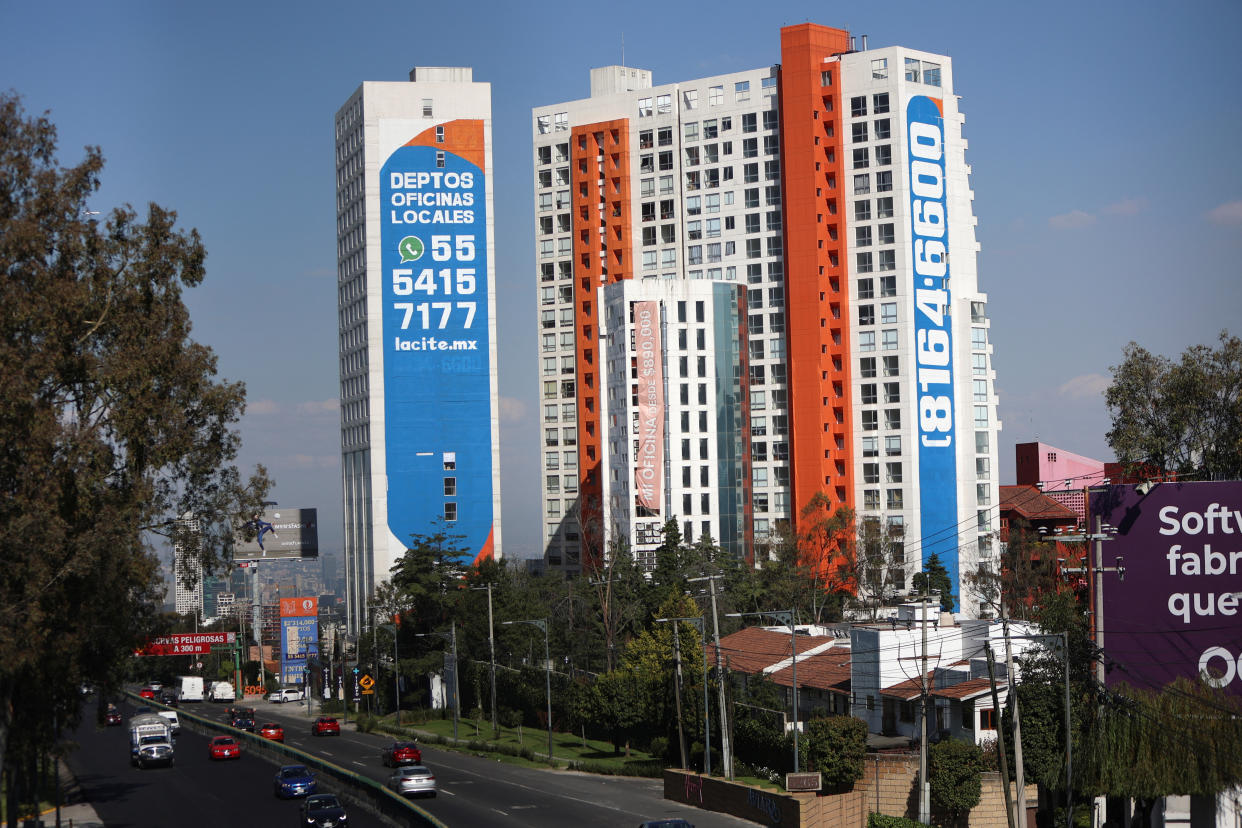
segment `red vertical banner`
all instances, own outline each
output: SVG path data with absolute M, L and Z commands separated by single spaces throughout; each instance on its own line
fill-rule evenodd
M 635 302 L 633 308 L 636 351 L 637 355 L 638 439 L 635 474 L 636 506 L 651 515 L 659 515 L 663 498 L 663 469 L 664 415 L 663 368 L 658 301 Z

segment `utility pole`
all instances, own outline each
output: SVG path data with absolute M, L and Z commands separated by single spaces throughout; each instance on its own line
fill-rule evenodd
M 733 768 L 730 736 L 728 727 L 725 692 L 725 674 L 723 669 L 715 588 L 715 581 L 724 577 L 718 574 L 686 579 L 691 582 L 707 580 L 709 584 L 713 621 L 717 676 L 718 680 L 722 759 L 726 778 L 732 781 L 733 777 Z
M 682 699 L 681 689 L 682 679 L 679 632 L 679 623 L 673 622 L 675 678 L 675 698 L 677 717 L 680 756 L 682 768 L 688 768 L 685 734 L 683 722 Z
M 1020 720 L 1020 708 L 1016 684 L 1009 629 L 1009 621 L 1006 611 L 1004 599 L 1000 603 L 1000 612 L 1005 646 L 1006 668 L 1006 676 L 1010 691 L 1010 703 L 1013 713 L 1016 794 L 1015 795 L 1015 821 L 1019 828 L 1025 825 L 1026 810 L 1024 768 L 1022 753 L 1022 744 Z
M 793 759 L 794 774 L 800 772 L 799 748 L 800 736 L 798 695 L 797 672 L 797 654 L 796 639 L 795 610 L 793 608 L 783 611 L 763 611 L 748 613 L 730 613 L 728 617 L 762 616 L 785 622 L 789 629 L 791 638 L 792 693 L 792 703 L 794 740 Z
M 493 739 L 498 739 L 499 735 L 497 714 L 495 646 L 492 595 L 492 585 L 490 581 L 485 587 L 471 587 L 473 591 L 486 589 L 488 596 L 489 640 L 490 668 L 491 700 L 491 716 L 493 732 Z
M 1000 726 L 1001 708 L 999 702 L 996 683 L 994 657 L 990 642 L 985 645 L 994 717 L 997 735 L 997 745 L 1000 767 L 1001 780 L 1005 804 L 1005 809 L 1009 828 L 1017 828 L 1014 821 L 1014 812 L 1009 781 L 1008 763 L 1004 737 L 1004 729 Z M 1010 683 L 1010 694 L 1014 691 Z
M 921 609 L 921 662 L 920 673 L 921 695 L 921 721 L 919 789 L 919 820 L 922 824 L 930 825 L 930 784 L 928 778 L 928 706 L 929 696 L 927 684 L 928 653 L 927 626 L 928 598 L 927 581 L 925 578 Z

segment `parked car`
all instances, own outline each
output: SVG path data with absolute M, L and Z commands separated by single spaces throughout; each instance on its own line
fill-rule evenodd
M 340 736 L 340 726 L 338 721 L 334 717 L 324 716 L 320 716 L 312 723 L 311 734 L 315 736 L 332 735 Z
M 240 746 L 233 737 L 227 736 L 218 736 L 211 739 L 209 746 L 209 758 L 213 760 L 218 759 L 240 759 Z
M 395 792 L 403 796 L 424 795 L 432 797 L 436 797 L 436 778 L 430 769 L 420 763 L 397 768 L 388 779 L 388 787 Z
M 421 763 L 421 752 L 416 743 L 408 741 L 398 741 L 391 744 L 382 750 L 383 765 L 390 767 Z
M 266 739 L 283 743 L 284 739 L 284 735 L 283 726 L 277 723 L 268 722 L 261 725 L 258 730 L 259 735 Z
M 266 696 L 266 700 L 270 702 L 279 703 L 294 701 L 302 701 L 304 698 L 303 692 L 298 689 L 286 688 L 271 692 Z
M 336 796 L 329 794 L 318 794 L 308 797 L 303 803 L 301 808 L 302 816 L 300 824 L 309 828 L 337 828 L 348 825 L 348 818 L 345 810 Z
M 277 798 L 289 798 L 305 796 L 315 793 L 317 789 L 317 782 L 307 767 L 303 765 L 289 765 L 280 767 L 274 778 L 274 793 Z

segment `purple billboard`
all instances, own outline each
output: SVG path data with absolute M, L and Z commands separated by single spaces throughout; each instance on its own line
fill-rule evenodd
M 1242 558 L 1242 481 L 1155 483 L 1144 495 L 1131 485 L 1116 485 L 1090 490 L 1090 512 L 1118 530 L 1113 541 L 1103 543 L 1104 567 L 1119 565 L 1125 572 L 1104 572 L 1103 597 L 1103 650 L 1115 667 L 1108 673 L 1108 684 L 1124 681 L 1133 685 L 1159 688 L 1178 677 L 1204 676 L 1210 684 L 1242 697 Z

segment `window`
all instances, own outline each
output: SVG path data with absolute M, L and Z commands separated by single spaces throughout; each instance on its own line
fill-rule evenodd
M 852 153 L 852 167 L 855 169 L 861 169 L 869 167 L 869 151 L 867 147 L 854 149 Z
M 892 191 L 892 171 L 878 171 L 876 174 L 876 192 L 888 192 Z
M 765 155 L 774 155 L 779 154 L 779 140 L 778 136 L 772 135 L 765 135 L 763 139 L 763 151 Z
M 886 144 L 875 147 L 875 156 L 876 166 L 890 166 L 892 163 L 892 149 L 891 145 Z
M 876 359 L 873 357 L 860 358 L 860 376 L 863 378 L 874 378 L 876 375 Z
M 897 318 L 897 307 L 896 303 L 881 303 L 881 324 L 896 324 Z
M 886 483 L 901 483 L 903 475 L 902 470 L 902 464 L 899 462 L 889 462 L 885 464 L 886 470 Z
M 879 490 L 875 489 L 868 489 L 864 491 L 864 508 L 870 510 L 878 510 L 880 506 Z
M 922 64 L 923 80 L 925 84 L 938 87 L 941 86 L 941 68 L 939 64 L 924 61 Z
M 880 286 L 880 293 L 881 297 L 891 297 L 896 295 L 896 276 L 882 276 L 879 278 Z
M 710 106 L 716 106 L 723 103 L 723 85 L 709 87 L 708 102 Z
M 884 402 L 887 404 L 895 404 L 900 403 L 900 383 L 894 382 L 886 382 L 884 385 Z
M 429 98 L 422 98 L 422 113 L 423 117 L 433 117 L 433 99 Z
M 898 333 L 896 329 L 888 329 L 882 331 L 882 350 L 896 350 L 898 347 Z
M 975 453 L 984 454 L 988 453 L 990 443 L 988 431 L 977 431 L 975 435 Z
M 741 81 L 735 83 L 735 102 L 742 102 L 750 100 L 750 85 L 749 81 Z
M 897 456 L 901 454 L 901 435 L 885 436 L 885 453 L 889 456 Z
M 659 154 L 659 170 L 664 171 L 668 171 L 673 169 L 673 155 L 672 151 L 661 151 Z
M 763 130 L 775 130 L 778 125 L 778 113 L 774 110 L 767 110 L 763 112 Z
M 444 519 L 449 522 L 455 522 L 458 518 L 458 505 L 454 502 L 448 502 L 444 504 Z M 556 503 L 556 501 L 549 501 L 550 507 L 552 503 Z
M 986 376 L 987 372 L 987 359 L 986 354 L 978 353 L 971 354 L 972 364 L 972 374 L 976 376 Z
M 638 104 L 638 111 L 639 117 L 649 117 L 653 114 L 652 105 L 652 98 L 649 97 L 639 99 Z
M 881 197 L 876 200 L 876 219 L 893 218 L 893 198 L 891 197 Z
M 977 428 L 986 428 L 988 425 L 988 407 L 985 405 L 974 405 L 974 426 Z
M 863 116 L 867 115 L 867 102 L 865 96 L 857 96 L 851 98 L 851 115 L 855 117 Z
M 873 114 L 881 114 L 888 113 L 890 110 L 888 93 L 877 93 L 873 95 Z
M 895 376 L 899 376 L 899 357 L 895 356 L 883 356 L 883 372 L 885 377 Z
M 698 92 L 697 88 L 692 90 L 687 90 L 683 92 L 683 102 L 686 109 L 691 110 L 696 109 L 698 105 Z
M 861 305 L 858 309 L 858 324 L 861 326 L 869 326 L 875 324 L 874 305 Z
M 687 215 L 697 215 L 701 214 L 701 196 L 691 196 L 686 199 Z
M 878 437 L 874 436 L 867 436 L 862 438 L 862 451 L 863 457 L 874 457 L 878 456 Z
M 891 249 L 879 251 L 877 257 L 877 269 L 882 272 L 896 270 L 896 251 Z
M 551 131 L 551 116 L 541 115 L 537 117 L 537 128 L 539 134 L 546 134 Z
M 445 161 L 446 157 L 444 151 L 436 151 L 436 168 L 445 168 Z
M 863 479 L 865 484 L 870 484 L 875 485 L 879 483 L 879 463 L 863 463 Z
M 870 178 L 869 174 L 864 173 L 854 175 L 853 180 L 853 193 L 856 195 L 866 194 L 870 192 Z
M 878 430 L 878 412 L 874 410 L 862 410 L 861 417 L 863 430 L 868 431 Z
M 971 346 L 972 350 L 981 351 L 985 351 L 987 347 L 987 329 L 976 327 L 971 329 Z
M 873 79 L 880 80 L 888 78 L 888 63 L 887 58 L 880 58 L 871 60 L 872 73 Z
M 872 243 L 872 229 L 870 225 L 863 225 L 855 228 L 855 246 L 860 247 L 870 246 Z
M 901 489 L 890 489 L 886 491 L 887 499 L 887 509 L 891 511 L 904 508 L 904 504 L 903 493 Z
M 656 110 L 657 114 L 669 114 L 671 111 L 671 94 L 664 94 L 656 96 Z
M 876 140 L 888 140 L 891 136 L 891 132 L 890 119 L 885 118 L 874 121 L 874 134 Z
M 920 83 L 920 61 L 915 58 L 910 58 L 906 57 L 904 61 L 905 67 L 905 80 L 909 82 Z
M 683 128 L 684 136 L 687 141 L 697 140 L 699 136 L 699 126 L 698 122 L 686 122 Z
M 864 383 L 860 388 L 860 398 L 862 404 L 877 404 L 877 387 L 875 383 Z
M 858 339 L 860 352 L 869 352 L 874 351 L 876 347 L 875 342 L 875 331 L 866 331 L 859 333 Z
M 435 127 L 435 139 L 436 143 L 444 143 L 445 139 L 445 130 L 444 126 L 440 125 Z
M 901 427 L 901 413 L 900 409 L 885 409 L 885 422 L 887 430 L 899 430 Z
M 868 139 L 868 126 L 867 122 L 856 122 L 851 126 L 852 136 L 852 141 L 856 143 L 866 142 Z
M 653 147 L 653 131 L 649 129 L 647 130 L 639 131 L 639 149 L 649 149 Z
M 757 115 L 754 113 L 747 113 L 742 115 L 742 129 L 743 133 L 752 133 L 757 131 Z

